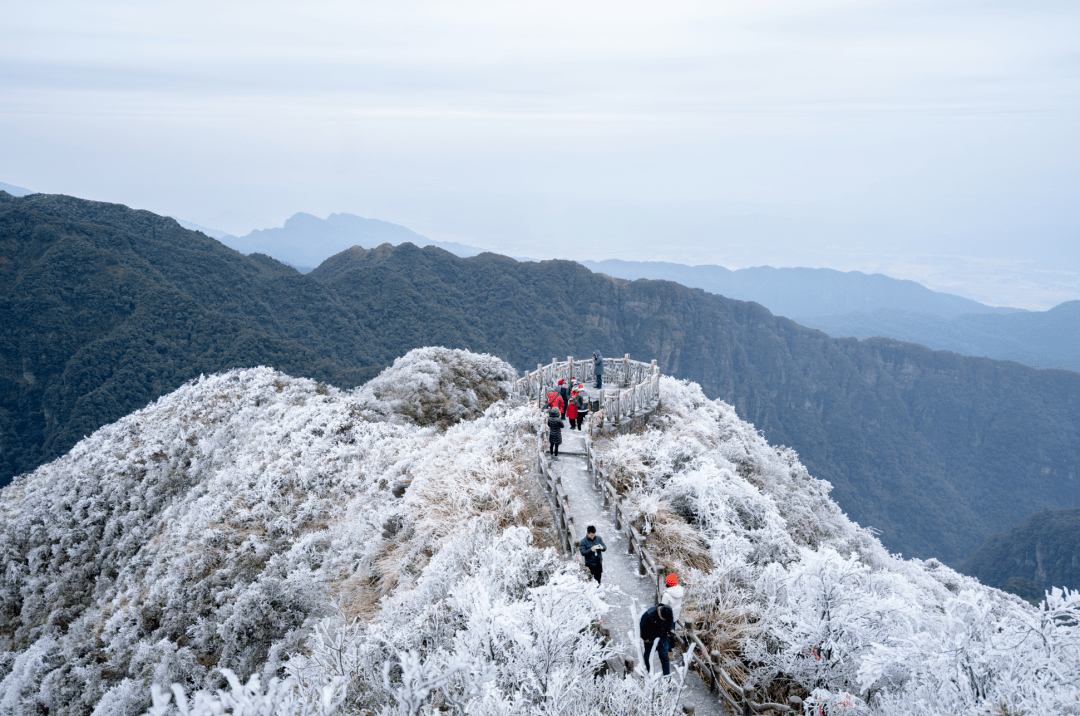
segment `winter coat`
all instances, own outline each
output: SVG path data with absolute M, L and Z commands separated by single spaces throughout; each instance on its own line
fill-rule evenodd
M 673 627 L 673 622 L 669 619 L 662 619 L 658 613 L 658 607 L 654 606 L 644 612 L 639 623 L 639 634 L 642 639 L 649 639 L 666 638 Z
M 602 565 L 602 551 L 607 548 L 602 539 L 599 535 L 590 540 L 587 535 L 579 543 L 579 548 L 586 565 Z M 591 548 L 595 545 L 600 545 L 602 549 L 594 551 Z
M 594 354 L 594 375 L 603 375 L 604 371 L 604 362 L 602 357 L 598 352 Z
M 673 612 L 673 621 L 678 624 L 681 614 L 681 609 L 685 593 L 685 588 L 681 585 L 666 588 L 661 598 L 661 603 L 670 606 Z
M 583 407 L 580 396 L 575 396 L 567 405 L 566 412 L 566 416 L 571 419 L 576 419 L 578 416 L 578 411 Z
M 565 403 L 557 392 L 553 391 L 547 394 L 549 408 L 557 408 L 562 414 Z
M 549 440 L 550 444 L 557 445 L 561 444 L 561 430 L 563 426 L 563 422 L 561 418 L 549 418 L 547 423 L 549 428 L 550 434 Z
M 564 385 L 559 388 L 559 394 L 563 401 L 565 406 L 569 402 L 570 398 L 570 392 L 567 386 Z

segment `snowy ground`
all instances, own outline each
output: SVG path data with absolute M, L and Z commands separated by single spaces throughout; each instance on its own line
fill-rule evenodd
M 610 630 L 618 650 L 623 656 L 636 659 L 634 646 L 628 639 L 637 637 L 637 625 L 642 612 L 656 603 L 656 587 L 654 578 L 640 575 L 637 557 L 630 554 L 627 538 L 615 528 L 614 510 L 610 507 L 604 508 L 601 493 L 592 486 L 587 473 L 584 432 L 564 429 L 559 461 L 551 462 L 553 473 L 559 477 L 570 501 L 570 512 L 582 533 L 587 525 L 594 525 L 608 548 L 604 555 L 603 585 L 618 587 L 618 592 L 606 600 L 613 607 L 605 616 L 605 624 Z M 688 688 L 683 697 L 683 703 L 694 706 L 697 714 L 701 716 L 726 713 L 718 699 L 695 673 L 688 675 Z M 654 652 L 650 667 L 656 671 L 662 669 L 658 657 Z

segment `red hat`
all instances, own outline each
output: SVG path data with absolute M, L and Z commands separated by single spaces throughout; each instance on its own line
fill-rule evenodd
M 671 587 L 677 586 L 678 582 L 677 576 L 674 574 L 669 574 L 666 578 L 666 586 Z
M 563 385 L 564 383 L 564 379 L 561 379 L 558 381 L 558 385 Z

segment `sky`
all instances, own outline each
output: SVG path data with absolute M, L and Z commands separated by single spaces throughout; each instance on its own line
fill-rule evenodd
M 469 2 L 200 2 L 62 2 L 4 3 L 0 35 L 0 182 L 152 210 L 237 234 L 278 225 L 301 210 L 322 217 L 338 211 L 400 223 L 430 238 L 536 258 L 663 260 L 694 264 L 811 266 L 884 273 L 996 305 L 1043 309 L 1080 296 L 1080 4 L 1073 0 L 1011 2 L 963 0 L 756 0 L 752 2 Z

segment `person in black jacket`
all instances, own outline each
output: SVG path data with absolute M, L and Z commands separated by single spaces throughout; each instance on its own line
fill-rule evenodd
M 570 392 L 568 387 L 565 383 L 565 379 L 560 379 L 558 382 L 559 389 L 557 389 L 562 400 L 561 417 L 566 418 L 566 409 L 570 399 Z
M 602 539 L 597 535 L 595 526 L 589 525 L 587 529 L 586 537 L 580 541 L 579 546 L 580 552 L 583 557 L 585 564 L 598 584 L 601 583 L 602 569 L 603 562 L 602 553 L 607 548 Z
M 594 351 L 593 355 L 595 384 L 596 389 L 601 389 L 604 370 L 604 361 L 599 351 Z
M 639 628 L 639 633 L 644 643 L 644 662 L 646 671 L 650 671 L 650 660 L 652 647 L 656 643 L 664 675 L 670 675 L 669 653 L 669 635 L 673 628 L 673 611 L 668 605 L 660 604 L 645 611 L 640 619 Z
M 561 443 L 561 431 L 563 424 L 560 412 L 558 408 L 551 408 L 549 412 L 549 417 L 547 422 L 549 429 L 549 450 L 553 460 L 558 461 L 558 450 Z

